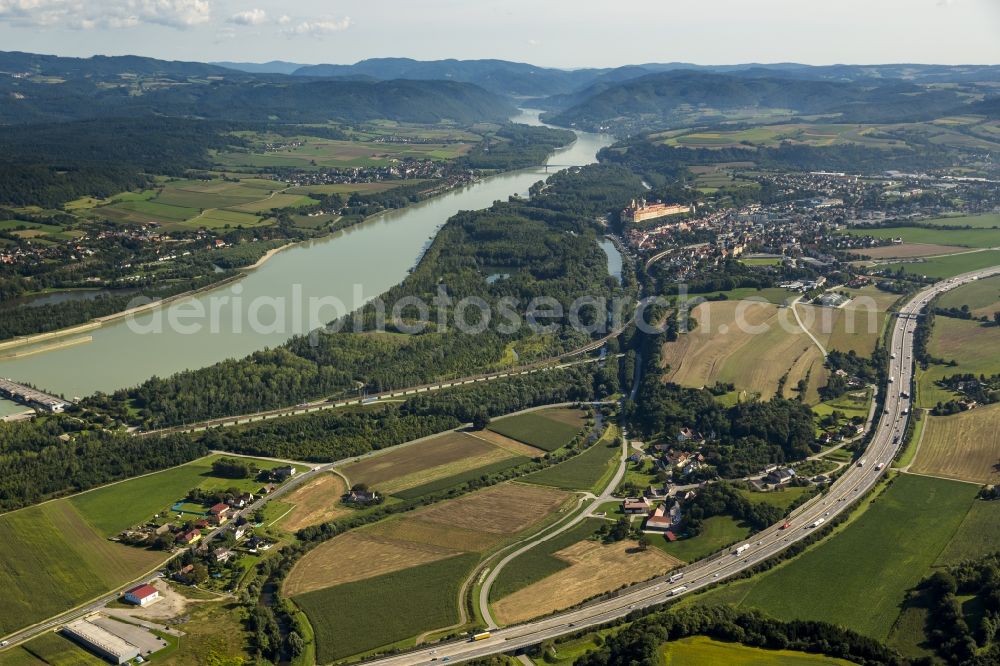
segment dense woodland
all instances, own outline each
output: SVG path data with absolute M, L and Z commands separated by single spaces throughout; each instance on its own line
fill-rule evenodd
M 0 510 L 11 510 L 37 503 L 52 497 L 80 491 L 110 482 L 185 463 L 208 453 L 203 445 L 185 436 L 143 439 L 124 432 L 113 432 L 102 429 L 84 429 L 80 422 L 70 416 L 45 418 L 28 423 L 0 423 Z
M 511 123 L 500 128 L 496 133 L 496 140 L 492 140 L 479 145 L 459 160 L 459 164 L 475 169 L 489 169 L 506 170 L 542 165 L 553 149 L 568 145 L 575 140 L 575 134 L 569 130 L 561 130 L 540 126 L 532 126 Z
M 737 610 L 729 607 L 697 607 L 671 611 L 660 611 L 627 625 L 619 631 L 609 634 L 601 647 L 576 660 L 573 666 L 657 666 L 662 663 L 661 646 L 668 641 L 696 635 L 704 635 L 720 641 L 735 642 L 760 648 L 793 650 L 823 654 L 870 666 L 892 666 L 905 663 L 898 653 L 869 637 L 824 622 L 800 621 L 784 622 L 770 618 L 756 611 Z

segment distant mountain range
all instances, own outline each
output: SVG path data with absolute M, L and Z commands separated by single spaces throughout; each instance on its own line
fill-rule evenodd
M 978 109 L 995 114 L 1000 66 L 978 65 L 956 66 L 909 64 L 812 66 L 792 63 L 704 66 L 675 62 L 570 70 L 493 59 L 420 61 L 406 58 L 374 58 L 347 65 L 301 65 L 284 61 L 204 63 L 160 60 L 136 56 L 72 58 L 17 52 L 0 52 L 0 124 L 64 121 L 127 114 L 280 122 L 357 121 L 378 118 L 417 122 L 453 121 L 462 123 L 503 120 L 516 104 L 544 108 L 551 123 L 584 128 L 610 127 L 626 132 L 691 122 L 703 118 L 720 120 L 755 109 L 828 116 L 857 122 L 896 121 Z

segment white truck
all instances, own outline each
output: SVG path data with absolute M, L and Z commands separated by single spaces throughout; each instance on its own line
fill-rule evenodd
M 824 523 L 826 519 L 822 518 L 818 518 L 817 520 L 813 521 L 810 525 L 811 528 L 815 528 Z
M 864 458 L 857 463 L 858 468 L 859 467 L 864 467 L 864 466 L 866 463 L 866 459 Z
M 732 554 L 738 556 L 745 552 L 750 548 L 749 544 L 744 544 L 732 550 Z
M 668 579 L 672 583 L 676 582 L 680 580 L 684 577 L 684 573 L 678 573 L 673 575 Z
M 675 596 L 681 594 L 688 590 L 687 586 L 680 586 L 670 590 L 668 593 L 668 596 Z

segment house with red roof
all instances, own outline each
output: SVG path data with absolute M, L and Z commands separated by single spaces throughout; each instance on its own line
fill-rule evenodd
M 139 606 L 144 607 L 160 599 L 159 591 L 150 584 L 141 584 L 126 591 L 124 595 L 124 601 Z

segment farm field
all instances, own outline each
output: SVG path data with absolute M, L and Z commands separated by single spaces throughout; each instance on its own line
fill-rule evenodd
M 936 381 L 955 374 L 966 373 L 990 375 L 1000 373 L 1000 356 L 994 352 L 1000 348 L 1000 327 L 982 324 L 976 321 L 963 320 L 941 316 L 934 318 L 933 331 L 927 348 L 932 356 L 949 361 L 955 361 L 956 365 L 932 365 L 926 371 L 918 370 L 918 406 L 931 408 L 939 401 L 947 401 L 953 397 L 952 393 L 936 385 Z
M 880 291 L 873 287 L 868 287 L 858 290 L 845 290 L 853 299 L 841 308 L 835 308 L 807 305 L 796 306 L 803 323 L 823 344 L 829 350 L 836 350 L 844 352 L 855 351 L 859 356 L 869 357 L 873 353 L 884 327 L 889 308 L 895 303 L 899 296 Z
M 616 467 L 621 449 L 615 442 L 618 432 L 616 426 L 609 426 L 603 437 L 588 449 L 566 461 L 526 476 L 522 480 L 524 482 L 568 490 L 583 490 L 598 493 Z
M 599 594 L 612 591 L 624 585 L 644 581 L 682 565 L 681 561 L 653 548 L 642 551 L 630 540 L 607 544 L 592 540 L 583 540 L 555 552 L 552 556 L 565 561 L 569 566 L 496 601 L 492 606 L 496 621 L 502 625 L 513 624 L 573 606 Z
M 965 560 L 981 557 L 995 551 L 996 545 L 1000 539 L 1000 504 L 994 501 L 976 500 L 971 507 L 951 540 L 935 562 L 935 566 L 950 566 L 958 564 Z
M 1000 246 L 1000 229 L 983 228 L 969 229 L 938 229 L 920 226 L 908 227 L 870 228 L 854 228 L 847 231 L 848 234 L 856 236 L 867 236 L 884 239 L 901 238 L 906 243 L 917 243 L 974 248 L 990 248 Z
M 750 528 L 727 515 L 713 516 L 704 520 L 701 533 L 691 538 L 681 538 L 677 541 L 671 543 L 662 535 L 649 535 L 653 546 L 683 562 L 692 562 L 711 554 L 730 544 L 746 538 L 750 533 Z
M 469 482 L 508 470 L 530 462 L 529 458 L 518 456 L 504 458 L 497 462 L 468 470 L 396 492 L 394 497 L 405 500 L 413 500 L 458 488 Z
M 948 226 L 982 228 L 1000 228 L 1000 214 L 968 215 L 951 216 L 922 220 L 920 224 L 935 226 Z
M 295 597 L 294 601 L 307 615 L 315 633 L 318 663 L 325 663 L 408 639 L 422 632 L 453 625 L 460 620 L 456 604 L 462 582 L 479 557 L 473 554 L 465 554 L 382 575 L 366 580 L 314 591 Z
M 704 636 L 693 636 L 666 643 L 662 648 L 662 666 L 702 666 L 709 664 L 732 666 L 849 666 L 852 662 L 827 656 L 787 650 L 769 650 L 732 643 L 716 641 Z
M 702 387 L 719 381 L 733 383 L 737 389 L 760 393 L 764 400 L 776 394 L 782 377 L 787 375 L 784 392 L 786 397 L 790 397 L 798 382 L 808 377 L 806 402 L 818 402 L 818 388 L 827 382 L 821 353 L 812 341 L 798 326 L 790 309 L 782 309 L 771 304 L 747 301 L 715 301 L 698 305 L 691 313 L 698 323 L 694 330 L 681 336 L 676 342 L 665 343 L 662 353 L 663 362 L 671 368 L 664 375 L 664 380 L 692 387 Z
M 757 608 L 779 619 L 820 620 L 842 625 L 881 640 L 887 638 L 906 595 L 930 570 L 958 530 L 974 501 L 977 486 L 951 481 L 904 474 L 896 478 L 871 507 L 841 532 L 795 558 L 761 575 L 720 588 L 695 599 L 696 604 L 729 603 L 739 606 Z M 862 603 L 867 612 L 856 612 Z
M 800 295 L 796 292 L 779 287 L 759 288 L 751 288 L 747 287 L 718 292 L 712 295 L 703 296 L 707 299 L 717 298 L 724 295 L 729 301 L 747 300 L 767 302 L 776 305 L 783 305 Z M 692 299 L 700 299 L 702 295 L 692 296 Z
M 987 250 L 975 252 L 968 252 L 924 260 L 917 260 L 906 263 L 885 264 L 881 268 L 892 271 L 902 270 L 906 273 L 914 275 L 922 275 L 941 279 L 955 276 L 966 272 L 994 266 L 1000 264 L 1000 251 L 994 250 Z M 1000 245 L 1000 238 L 998 238 L 996 245 Z
M 498 575 L 490 589 L 490 599 L 491 603 L 529 586 L 570 566 L 567 560 L 556 557 L 555 553 L 593 536 L 602 525 L 606 524 L 606 520 L 595 518 L 588 518 L 572 528 L 540 543 L 511 561 Z
M 582 410 L 562 409 L 553 409 L 526 413 L 497 419 L 490 423 L 489 430 L 542 450 L 551 452 L 565 446 L 583 429 L 585 414 Z
M 0 542 L 0 585 L 4 591 L 0 612 L 0 635 L 49 617 L 123 584 L 149 570 L 165 559 L 163 554 L 113 543 L 91 525 L 69 500 L 57 500 L 0 516 L 0 530 L 5 536 Z
M 316 631 L 320 651 L 334 643 L 339 646 L 342 632 L 358 631 L 353 622 L 364 621 L 367 637 L 364 647 L 343 652 L 343 656 L 405 639 L 422 631 L 444 627 L 457 621 L 457 588 L 449 585 L 458 585 L 482 556 L 541 526 L 569 508 L 573 498 L 563 491 L 516 483 L 505 483 L 409 512 L 331 539 L 308 552 L 295 566 L 285 580 L 283 593 L 302 605 Z M 398 625 L 399 605 L 367 606 L 367 612 L 346 611 L 338 618 L 313 615 L 321 609 L 347 598 L 369 595 L 374 599 L 391 593 L 387 581 L 407 581 L 403 587 L 430 609 L 424 620 L 407 619 L 408 624 Z M 425 570 L 448 579 L 440 584 L 428 583 Z M 370 629 L 377 624 L 381 631 L 376 634 Z M 400 597 L 411 594 L 399 590 Z M 409 614 L 421 616 L 420 610 Z
M 473 433 L 463 432 L 449 432 L 412 445 L 400 448 L 345 466 L 342 471 L 352 483 L 362 483 L 389 495 L 506 460 L 515 457 L 515 453 Z M 534 449 L 537 455 L 543 452 Z
M 673 132 L 661 142 L 667 145 L 695 148 L 720 148 L 745 147 L 747 143 L 757 146 L 773 147 L 783 143 L 821 147 L 836 145 L 859 145 L 876 148 L 905 147 L 905 142 L 885 136 L 879 136 L 880 125 L 827 124 L 788 123 L 730 131 L 691 131 Z
M 766 504 L 787 510 L 793 503 L 804 495 L 810 494 L 814 489 L 807 486 L 801 487 L 791 486 L 784 489 L 764 492 L 759 492 L 741 489 L 736 491 L 751 502 Z
M 948 416 L 927 416 L 922 442 L 911 468 L 913 472 L 983 484 L 1000 484 L 1000 403 Z
M 992 318 L 993 313 L 1000 311 L 1000 276 L 972 282 L 944 293 L 938 298 L 938 305 L 943 308 L 960 308 L 966 304 L 974 316 L 984 316 Z
M 327 522 L 350 512 L 350 509 L 340 504 L 340 498 L 348 489 L 340 475 L 328 473 L 313 479 L 283 497 L 282 501 L 295 507 L 279 523 L 281 528 L 290 532 L 295 532 L 305 527 Z
M 954 246 L 923 243 L 914 243 L 910 242 L 900 244 L 862 249 L 856 251 L 857 254 L 873 259 L 899 259 L 953 254 L 966 251 L 964 248 Z
M 288 192 L 292 194 L 318 194 L 322 195 L 339 194 L 367 194 L 387 191 L 403 185 L 415 185 L 428 181 L 417 179 L 410 179 L 406 180 L 396 180 L 361 183 L 339 183 L 319 185 L 310 185 L 291 188 Z
M 413 144 L 336 140 L 304 136 L 282 139 L 289 144 L 296 140 L 300 145 L 279 150 L 265 151 L 262 147 L 248 152 L 220 152 L 215 155 L 215 161 L 222 166 L 240 168 L 288 167 L 305 170 L 325 168 L 384 166 L 403 158 L 443 160 L 456 158 L 467 152 L 472 146 L 466 143 L 439 143 Z

